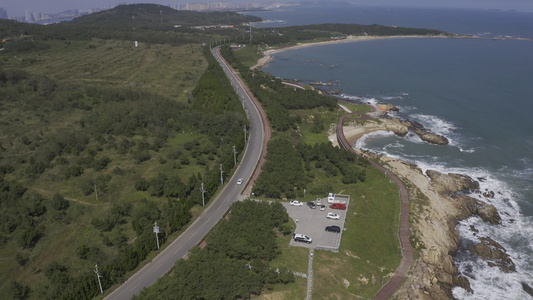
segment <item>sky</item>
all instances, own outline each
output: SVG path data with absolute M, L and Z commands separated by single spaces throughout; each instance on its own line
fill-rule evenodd
M 25 15 L 26 10 L 45 13 L 56 13 L 71 9 L 83 9 L 113 7 L 119 4 L 148 3 L 162 4 L 166 5 L 180 3 L 203 3 L 223 1 L 224 2 L 236 2 L 241 3 L 246 1 L 238 0 L 93 0 L 89 1 L 85 0 L 0 0 L 0 7 L 7 9 L 8 15 L 13 17 Z M 465 8 L 498 9 L 512 10 L 533 12 L 533 0 L 344 0 L 355 4 L 368 5 L 384 5 L 396 7 L 401 6 Z M 294 2 L 299 0 L 252 0 L 247 2 Z

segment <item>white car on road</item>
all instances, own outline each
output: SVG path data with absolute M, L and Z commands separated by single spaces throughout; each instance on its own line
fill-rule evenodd
M 303 206 L 303 203 L 299 201 L 295 200 L 290 200 L 290 205 L 293 206 Z
M 328 213 L 327 216 L 327 218 L 337 220 L 341 219 L 340 218 L 340 216 L 338 214 L 334 213 Z
M 241 178 L 237 180 L 237 184 L 240 185 L 243 183 L 243 178 Z

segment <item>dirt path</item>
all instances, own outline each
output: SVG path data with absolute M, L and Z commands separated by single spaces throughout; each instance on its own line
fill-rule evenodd
M 49 197 L 52 197 L 53 193 L 53 192 L 38 188 L 36 188 L 32 187 L 31 189 L 41 194 L 42 195 Z M 89 205 L 91 206 L 95 205 L 95 204 L 87 202 L 73 198 L 69 197 L 64 197 L 64 199 L 78 203 L 85 205 Z

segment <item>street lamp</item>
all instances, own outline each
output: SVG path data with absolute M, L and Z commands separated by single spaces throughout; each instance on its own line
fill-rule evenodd
M 104 293 L 102 287 L 100 278 L 104 277 L 99 273 L 97 266 L 97 265 L 96 263 L 94 272 L 96 273 L 100 289 L 102 295 L 104 295 Z
M 235 145 L 233 145 L 233 149 L 234 159 L 234 165 L 236 165 L 236 154 L 238 153 L 235 148 Z
M 159 227 L 158 225 L 157 227 L 157 222 L 154 222 L 153 232 L 154 232 L 156 236 L 157 246 L 158 250 L 160 250 L 160 248 L 158 238 L 158 233 L 160 232 Z
M 207 190 L 205 190 L 203 182 L 201 183 L 201 187 L 202 199 L 203 207 L 205 207 L 205 199 L 204 195 L 206 191 L 207 193 Z
M 223 186 L 224 182 L 223 177 L 223 172 L 224 172 L 222 168 L 222 164 L 220 164 L 220 175 L 221 183 Z

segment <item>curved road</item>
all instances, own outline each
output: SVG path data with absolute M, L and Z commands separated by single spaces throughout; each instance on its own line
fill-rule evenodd
M 401 245 L 402 253 L 402 258 L 400 264 L 391 280 L 380 289 L 373 299 L 378 300 L 385 300 L 392 296 L 397 289 L 401 286 L 413 263 L 413 249 L 409 240 L 409 222 L 410 204 L 406 187 L 400 179 L 394 174 L 372 160 L 368 160 L 372 165 L 384 173 L 398 186 L 401 203 L 401 207 L 399 233 L 398 233 Z M 356 153 L 344 135 L 343 126 L 344 121 L 350 117 L 351 118 L 350 114 L 345 114 L 340 117 L 337 126 L 337 138 L 339 145 L 347 151 L 350 151 Z M 368 116 L 364 115 L 359 118 L 362 119 L 368 119 Z
M 247 143 L 244 155 L 237 169 L 232 177 L 221 192 L 195 221 L 175 240 L 163 250 L 151 261 L 105 298 L 110 300 L 115 299 L 119 300 L 128 299 L 137 294 L 144 288 L 154 284 L 158 278 L 163 276 L 174 266 L 176 261 L 186 256 L 191 248 L 199 244 L 206 235 L 224 215 L 234 201 L 244 198 L 248 194 L 253 182 L 260 172 L 260 166 L 264 159 L 266 143 L 270 137 L 270 132 L 266 117 L 260 106 L 256 107 L 257 101 L 235 72 L 220 55 L 217 47 L 211 51 L 219 63 L 220 63 L 242 102 L 250 122 L 250 129 L 247 135 Z M 238 178 L 244 178 L 248 184 L 239 185 L 235 184 Z

